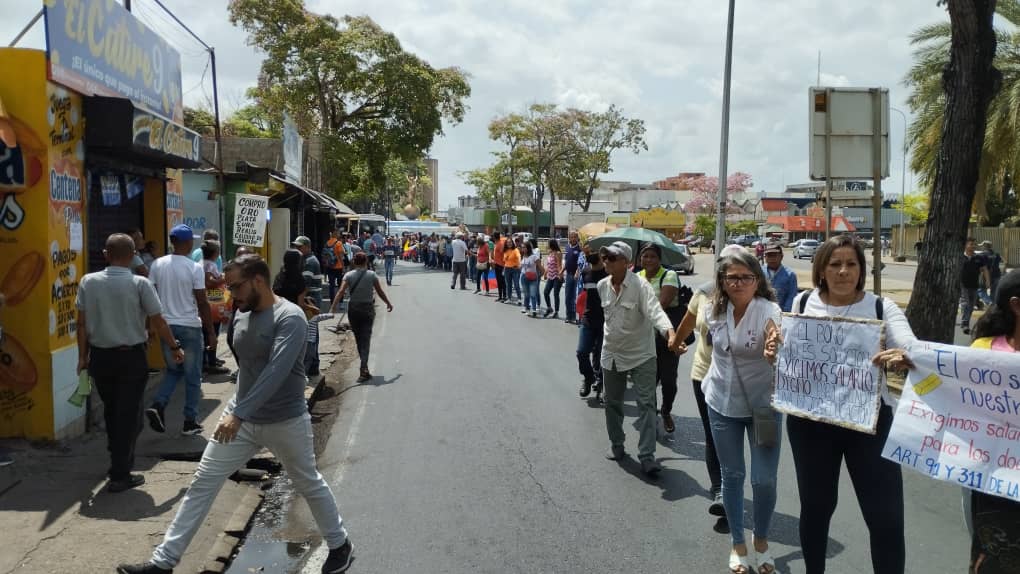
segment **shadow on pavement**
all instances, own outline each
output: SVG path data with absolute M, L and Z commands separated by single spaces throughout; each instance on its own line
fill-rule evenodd
M 162 515 L 171 511 L 188 490 L 182 487 L 175 496 L 158 505 L 150 494 L 141 490 L 133 489 L 114 494 L 108 492 L 104 489 L 93 498 L 82 502 L 79 509 L 81 515 L 91 518 L 129 522 Z

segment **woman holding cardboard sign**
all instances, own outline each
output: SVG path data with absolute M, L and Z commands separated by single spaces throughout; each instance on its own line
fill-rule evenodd
M 788 435 L 795 463 L 801 507 L 800 538 L 807 574 L 824 573 L 830 521 L 837 505 L 840 467 L 845 459 L 870 536 L 873 569 L 876 574 L 903 574 L 905 566 L 903 490 L 901 466 L 880 456 L 893 420 L 892 402 L 883 378 L 881 385 L 882 401 L 875 435 L 794 416 L 787 418 Z M 891 369 L 902 370 L 912 366 L 903 349 L 909 347 L 916 339 L 903 313 L 896 304 L 865 290 L 866 264 L 864 249 L 849 235 L 839 235 L 821 244 L 815 256 L 812 274 L 815 289 L 801 293 L 794 301 L 793 312 L 802 315 L 884 320 L 885 349 L 872 358 L 874 364 Z
M 753 544 L 757 574 L 773 574 L 776 564 L 769 551 L 768 535 L 776 501 L 776 484 L 780 450 L 779 441 L 782 415 L 769 407 L 773 377 L 772 364 L 777 357 L 781 313 L 775 295 L 755 258 L 748 252 L 742 250 L 720 258 L 716 272 L 715 289 L 710 302 L 700 309 L 712 340 L 712 360 L 702 384 L 713 437 L 721 468 L 723 506 L 731 529 L 732 548 L 729 560 L 730 571 L 739 574 L 749 574 L 753 571 L 743 529 L 745 468 L 743 440 L 746 432 L 750 443 L 753 498 Z M 677 350 L 682 353 L 687 348 L 677 336 Z M 691 331 L 688 323 L 684 336 Z

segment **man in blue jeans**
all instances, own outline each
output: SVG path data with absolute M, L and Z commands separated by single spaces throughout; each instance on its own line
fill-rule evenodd
M 181 434 L 198 435 L 204 431 L 197 421 L 197 409 L 201 394 L 202 363 L 205 349 L 215 351 L 217 342 L 205 289 L 205 276 L 202 266 L 190 258 L 194 241 L 192 229 L 186 225 L 177 225 L 169 232 L 173 253 L 154 260 L 148 277 L 155 287 L 163 306 L 163 315 L 185 356 L 184 362 L 179 364 L 174 361 L 174 351 L 165 343 L 161 344 L 166 365 L 163 380 L 151 405 L 145 412 L 152 429 L 161 433 L 166 431 L 164 410 L 180 381 L 185 383 L 184 423 Z
M 392 285 L 394 269 L 397 256 L 397 247 L 395 244 L 393 236 L 387 238 L 382 250 L 382 254 L 384 258 L 385 272 L 385 277 L 387 285 Z
M 300 307 L 272 293 L 269 266 L 258 255 L 246 255 L 230 262 L 225 269 L 226 280 L 238 307 L 234 320 L 234 338 L 239 368 L 236 394 L 227 405 L 205 450 L 194 477 L 173 521 L 148 562 L 134 565 L 122 564 L 117 569 L 118 574 L 170 574 L 180 561 L 191 541 L 202 525 L 218 493 L 229 476 L 266 446 L 279 459 L 297 491 L 305 499 L 329 551 L 321 570 L 322 574 L 336 574 L 346 571 L 351 564 L 352 546 L 330 487 L 316 467 L 311 420 L 304 394 L 307 381 L 303 362 L 308 324 Z
M 568 244 L 564 251 L 564 267 L 566 315 L 565 322 L 572 324 L 577 323 L 576 314 L 576 300 L 578 293 L 577 284 L 579 265 L 579 258 L 583 256 L 582 249 L 579 243 L 577 231 L 571 231 L 568 236 Z

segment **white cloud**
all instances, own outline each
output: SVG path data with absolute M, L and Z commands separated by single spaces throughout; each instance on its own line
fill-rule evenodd
M 649 150 L 636 156 L 625 151 L 614 157 L 614 171 L 608 178 L 648 182 L 684 171 L 717 172 L 727 3 L 716 0 L 630 0 L 505 0 L 499 3 L 470 0 L 308 0 L 310 9 L 335 14 L 367 14 L 398 36 L 405 47 L 438 67 L 457 65 L 471 73 L 473 94 L 464 124 L 448 128 L 432 149 L 440 161 L 441 202 L 452 203 L 458 195 L 470 192 L 455 173 L 487 164 L 496 144 L 488 140 L 486 126 L 493 117 L 542 101 L 596 110 L 615 104 L 646 122 Z M 893 105 L 902 108 L 907 93 L 901 82 L 911 62 L 910 31 L 947 16 L 934 2 L 825 2 L 789 0 L 782 2 L 736 2 L 729 167 L 753 174 L 757 189 L 780 190 L 782 185 L 806 180 L 807 88 L 816 83 L 818 50 L 822 51 L 821 84 L 890 87 Z M 225 0 L 171 0 L 166 4 L 217 50 L 222 105 L 239 104 L 245 89 L 256 81 L 260 58 L 245 42 L 245 34 L 227 22 Z M 201 83 L 205 59 L 197 46 L 157 15 L 158 9 L 151 0 L 135 0 L 136 9 L 185 48 L 183 84 L 188 104 L 199 103 L 212 90 L 208 75 Z M 38 8 L 32 2 L 7 2 L 0 28 L 0 41 L 9 41 Z M 41 24 L 24 41 L 35 47 L 44 47 Z M 898 122 L 893 127 L 894 149 L 900 149 L 901 128 Z M 890 189 L 900 187 L 897 176 L 883 182 Z

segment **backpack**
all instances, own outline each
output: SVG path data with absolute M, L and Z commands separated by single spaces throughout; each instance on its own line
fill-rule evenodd
M 884 310 L 884 304 L 882 296 L 877 296 L 875 304 L 875 311 L 877 320 L 883 320 Z M 809 292 L 800 298 L 798 314 L 804 314 L 808 300 L 812 292 Z
M 335 242 L 332 246 L 328 244 L 322 249 L 321 256 L 321 260 L 324 266 L 329 269 L 333 269 L 336 265 L 338 261 L 334 250 Z

